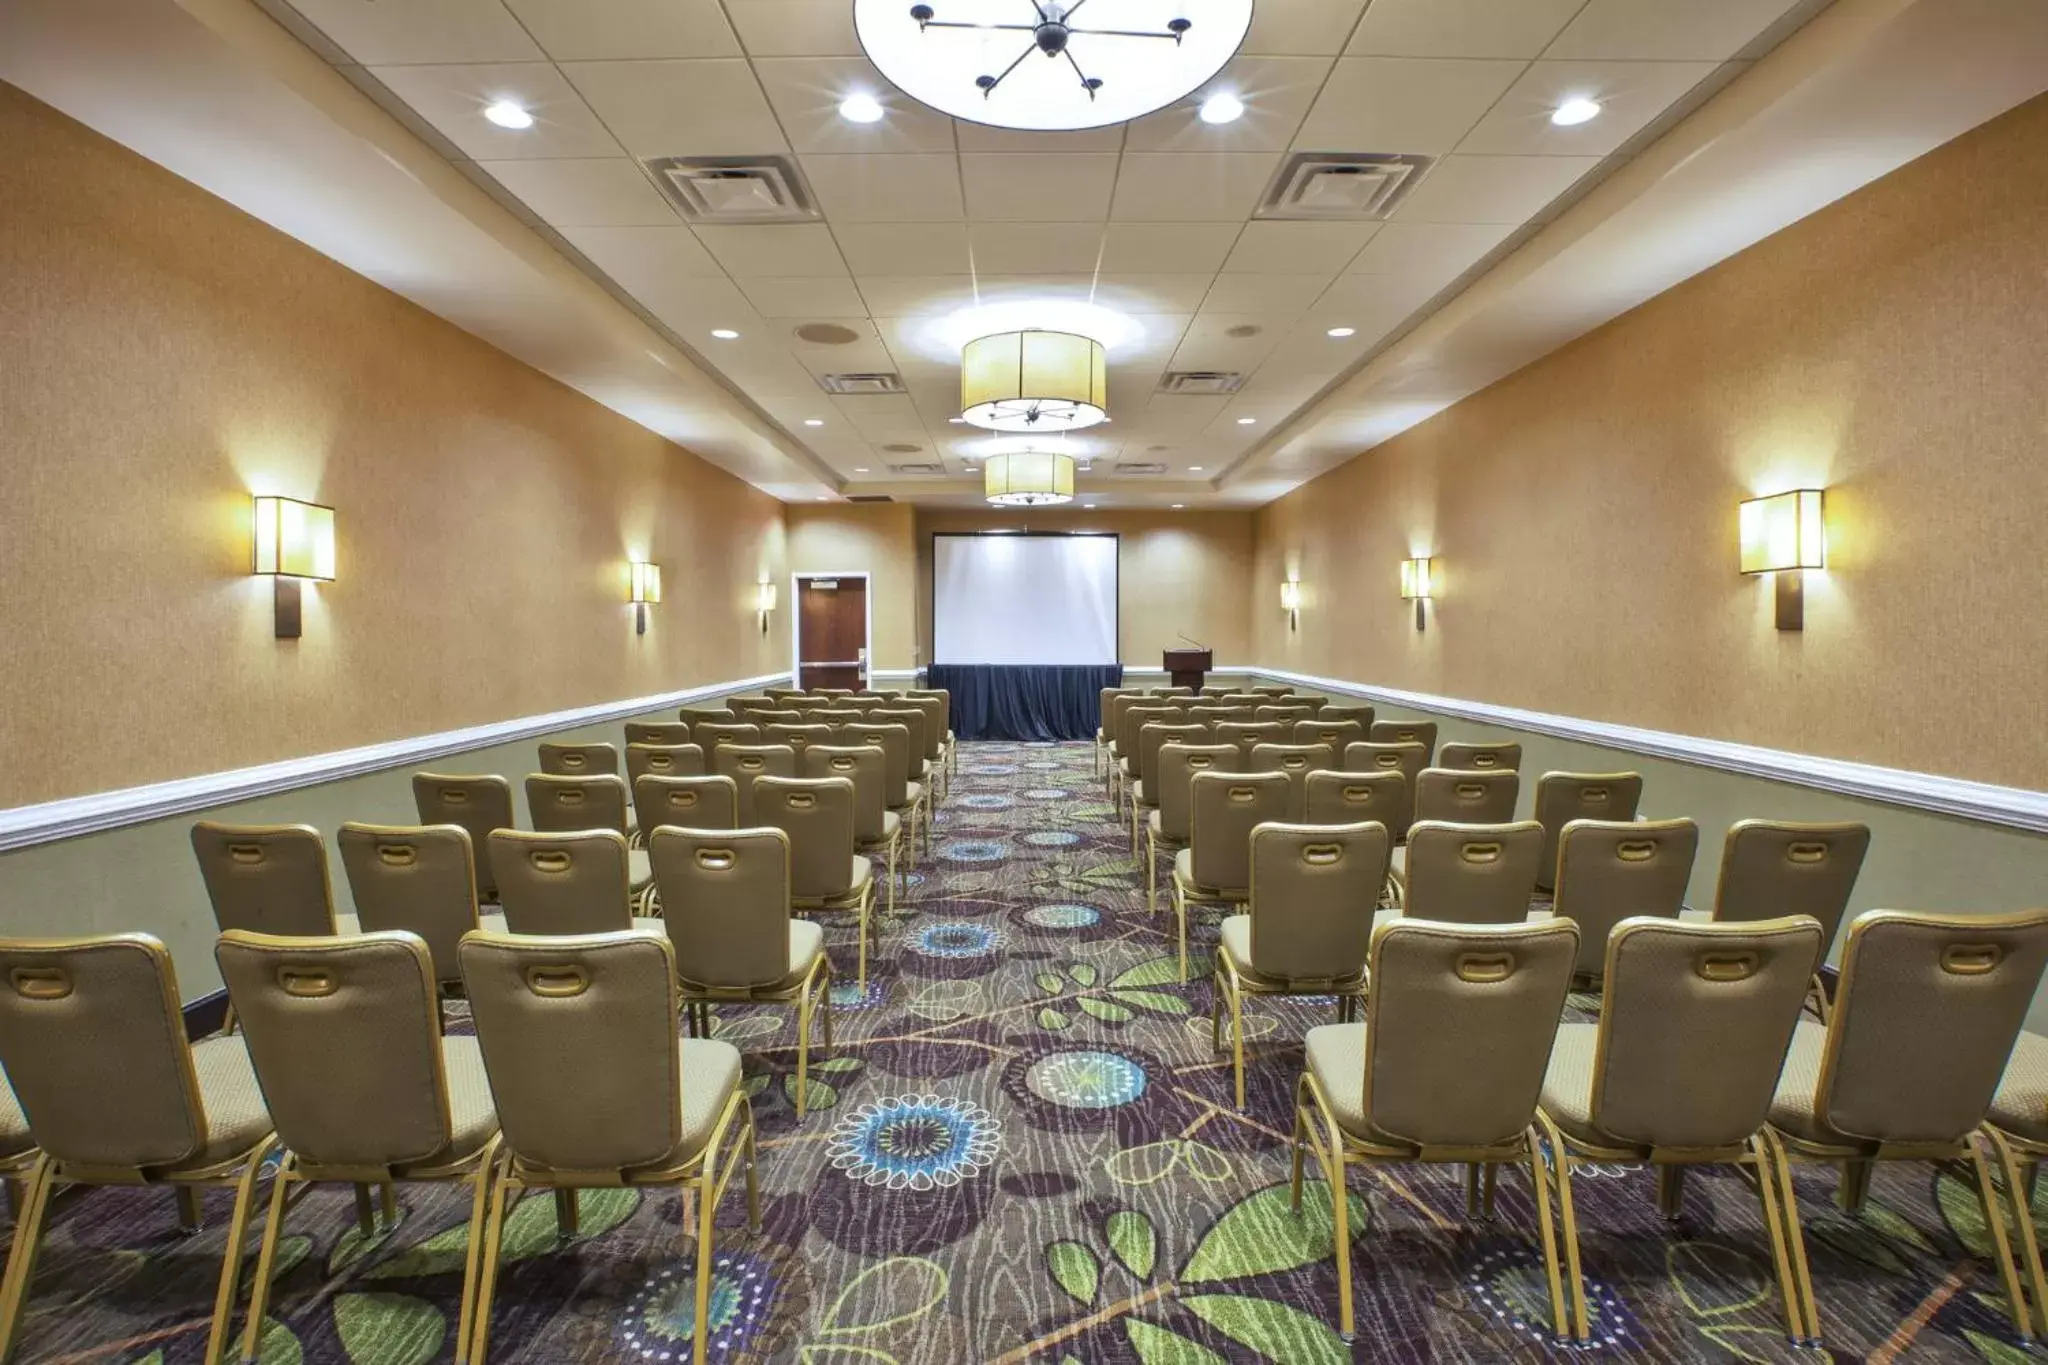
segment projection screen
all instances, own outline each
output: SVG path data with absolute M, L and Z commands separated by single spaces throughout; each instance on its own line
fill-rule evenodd
M 1118 537 L 1111 535 L 938 533 L 934 538 L 934 661 L 939 664 L 1102 665 L 1118 663 Z

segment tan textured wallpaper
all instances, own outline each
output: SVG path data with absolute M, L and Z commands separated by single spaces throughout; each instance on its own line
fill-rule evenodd
M 1266 666 L 2025 787 L 2048 782 L 2048 538 L 2048 96 L 1947 145 L 1260 510 L 1251 600 L 1258 661 Z M 1814 484 L 1828 487 L 1829 570 L 1811 577 L 1804 633 L 1774 631 L 1769 584 L 1737 573 L 1736 504 L 1745 497 Z M 1439 556 L 1442 592 L 1421 634 L 1397 594 L 1398 561 L 1419 552 Z M 1290 633 L 1277 593 L 1290 572 L 1305 584 L 1300 631 Z
M 907 504 L 833 504 L 821 506 L 790 505 L 787 510 L 789 573 L 865 572 L 869 574 L 869 610 L 874 638 L 870 642 L 871 666 L 878 669 L 912 669 L 917 667 L 913 582 L 917 571 L 914 510 Z M 790 586 L 784 581 L 779 605 L 790 605 Z M 789 618 L 780 615 L 777 627 L 787 637 Z
M 1203 512 L 1090 511 L 1051 509 L 1003 512 L 995 510 L 922 510 L 917 515 L 916 603 L 921 662 L 929 661 L 931 649 L 932 536 L 939 532 L 962 532 L 1013 527 L 1057 531 L 1082 528 L 1119 534 L 1119 620 L 1121 660 L 1125 665 L 1158 668 L 1163 649 L 1182 646 L 1180 631 L 1209 646 L 1219 667 L 1243 665 L 1253 646 L 1244 587 L 1253 564 L 1252 513 L 1231 511 Z
M 783 510 L 774 500 L 6 86 L 0 90 L 0 538 L 0 807 L 183 776 L 787 668 L 787 633 L 755 629 L 753 584 L 762 573 L 783 577 Z M 304 639 L 272 639 L 270 582 L 249 576 L 249 494 L 287 493 L 337 507 L 339 580 L 308 591 Z M 624 598 L 628 556 L 662 563 L 666 598 L 637 637 Z

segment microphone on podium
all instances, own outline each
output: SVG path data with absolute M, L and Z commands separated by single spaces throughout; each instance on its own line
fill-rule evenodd
M 1178 638 L 1199 649 L 1209 649 L 1205 644 L 1181 632 L 1175 632 Z

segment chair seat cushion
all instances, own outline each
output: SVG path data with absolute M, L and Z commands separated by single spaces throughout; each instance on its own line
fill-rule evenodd
M 510 932 L 504 914 L 500 911 L 484 911 L 479 914 L 479 927 L 485 931 L 500 934 Z
M 628 878 L 631 889 L 638 890 L 644 887 L 652 877 L 651 860 L 649 852 L 643 848 L 633 848 L 628 850 Z
M 1249 891 L 1245 889 L 1215 888 L 1204 886 L 1194 879 L 1191 848 L 1183 848 L 1176 852 L 1173 865 L 1173 873 L 1176 881 L 1186 893 L 1197 898 L 1220 902 L 1243 903 L 1249 901 Z
M 337 913 L 335 917 L 336 935 L 340 937 L 348 937 L 357 936 L 362 933 L 359 917 L 354 914 Z
M 666 920 L 661 918 L 632 916 L 630 920 L 629 929 L 638 932 L 650 932 L 660 935 L 666 935 L 668 926 Z
M 1391 875 L 1398 880 L 1405 881 L 1405 870 L 1407 847 L 1404 843 L 1393 847 L 1390 851 L 1390 857 L 1389 870 Z
M 1252 947 L 1252 917 L 1249 913 L 1227 916 L 1221 923 L 1221 939 L 1219 951 L 1229 957 L 1241 977 L 1262 991 L 1278 993 L 1325 994 L 1339 987 L 1355 991 L 1363 980 L 1363 972 L 1351 980 L 1335 983 L 1327 979 L 1297 983 L 1287 978 L 1275 976 L 1259 971 L 1253 966 Z
M 206 1120 L 206 1139 L 199 1153 L 171 1170 L 195 1169 L 218 1164 L 246 1152 L 272 1131 L 272 1124 L 242 1036 L 208 1038 L 192 1046 L 192 1058 Z
M 1598 1025 L 1593 1023 L 1567 1022 L 1559 1026 L 1541 1090 L 1540 1105 L 1566 1135 L 1597 1147 L 1628 1146 L 1599 1132 L 1592 1123 L 1592 1105 Z
M 1162 811 L 1157 807 L 1152 807 L 1147 818 L 1147 827 L 1153 839 L 1158 843 L 1178 848 L 1186 843 L 1186 838 L 1169 833 L 1164 829 Z
M 1147 792 L 1146 784 L 1141 780 L 1132 784 L 1132 798 L 1137 806 L 1150 809 L 1157 809 L 1158 803 L 1156 799 Z
M 1989 1117 L 2000 1129 L 2033 1142 L 2048 1143 L 2048 1037 L 2023 1031 L 2019 1036 L 1994 1099 Z
M 674 1156 L 678 1160 L 690 1158 L 705 1148 L 719 1116 L 741 1079 L 741 1055 L 732 1044 L 719 1040 L 686 1038 L 679 1041 L 681 1092 L 682 1140 Z
M 789 979 L 792 983 L 802 977 L 824 953 L 824 937 L 822 927 L 814 921 L 793 917 L 789 920 Z
M 906 786 L 906 798 L 903 809 L 916 806 L 924 800 L 926 788 L 921 782 L 908 782 Z
M 414 1166 L 445 1166 L 476 1154 L 498 1129 L 498 1120 L 478 1041 L 474 1036 L 450 1036 L 441 1039 L 451 1124 L 451 1140 L 440 1154 Z
M 1863 1145 L 1856 1139 L 1833 1131 L 1818 1110 L 1817 1091 L 1826 1041 L 1826 1029 L 1817 1022 L 1803 1018 L 1798 1021 L 1769 1111 L 1769 1123 L 1784 1133 L 1816 1143 L 1851 1146 Z
M 1371 1137 L 1372 1130 L 1364 1105 L 1364 1072 L 1367 1042 L 1367 1025 L 1363 1022 L 1320 1026 L 1310 1029 L 1304 1038 L 1307 1067 L 1320 1085 L 1335 1118 L 1346 1131 L 1360 1137 Z
M 32 1149 L 34 1144 L 28 1128 L 25 1115 L 4 1075 L 0 1075 L 0 1160 L 15 1158 Z

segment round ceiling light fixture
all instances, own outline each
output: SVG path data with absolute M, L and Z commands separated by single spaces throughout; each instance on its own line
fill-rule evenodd
M 858 124 L 867 124 L 880 121 L 885 115 L 884 107 L 873 96 L 863 93 L 857 93 L 847 97 L 838 105 L 838 112 L 843 119 Z
M 1065 504 L 1074 498 L 1075 461 L 1071 455 L 1048 450 L 1024 450 L 990 456 L 983 465 L 985 500 L 996 506 L 1036 506 Z
M 500 99 L 486 106 L 483 111 L 484 118 L 498 126 L 510 130 L 523 130 L 531 128 L 535 121 L 532 114 L 522 104 L 510 99 Z
M 1037 433 L 1063 432 L 1092 426 L 1106 420 L 1106 363 L 1103 345 L 1094 339 L 1071 333 L 1031 329 L 993 334 L 968 342 L 961 353 L 961 419 L 988 430 Z
M 1555 126 L 1566 127 L 1579 126 L 1596 118 L 1602 111 L 1602 103 L 1587 96 L 1573 96 L 1562 101 L 1551 114 L 1550 120 Z
M 1198 115 L 1203 122 L 1211 124 L 1225 124 L 1235 121 L 1244 114 L 1244 104 L 1235 96 L 1228 93 L 1218 93 L 1210 96 L 1199 106 Z
M 855 29 L 867 57 L 904 93 L 939 111 L 973 123 L 1032 131 L 1076 130 L 1122 124 L 1181 100 L 1210 79 L 1236 54 L 1250 26 L 1253 0 L 1121 0 L 1107 16 L 1084 9 L 1089 0 L 943 0 L 905 5 L 901 0 L 853 0 Z

